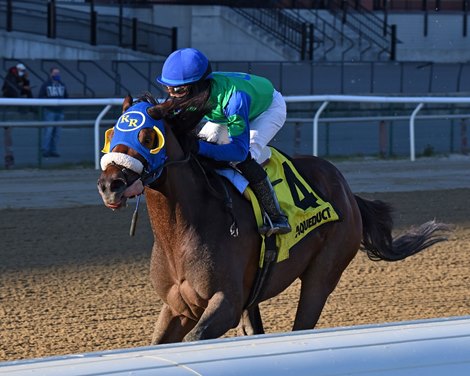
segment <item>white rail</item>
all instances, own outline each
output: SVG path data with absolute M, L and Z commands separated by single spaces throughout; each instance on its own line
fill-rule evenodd
M 114 105 L 118 106 L 122 105 L 123 99 L 117 98 L 78 99 L 40 99 L 30 98 L 26 99 L 10 98 L 0 98 L 0 106 L 46 106 L 50 107 L 55 106 L 104 106 L 97 116 L 94 122 L 94 149 L 95 153 L 94 157 L 95 161 L 95 169 L 99 169 L 100 151 L 100 142 L 99 132 L 101 120 L 110 109 Z M 16 123 L 12 122 L 11 124 L 4 124 L 6 125 L 14 127 Z M 40 126 L 47 126 L 47 122 L 43 122 Z M 24 126 L 21 122 L 20 125 L 15 126 Z M 49 125 L 56 125 L 55 122 Z
M 414 375 L 439 376 L 443 375 L 470 376 L 470 316 L 375 325 L 314 330 L 184 343 L 61 356 L 49 358 L 0 363 L 0 375 L 10 376 L 43 375 L 49 376 L 124 375 L 200 376 L 239 375 L 294 375 L 298 376 L 357 375 L 407 376 Z
M 417 104 L 409 119 L 410 147 L 410 160 L 415 161 L 415 140 L 414 136 L 415 124 L 415 120 L 418 113 L 425 104 L 470 104 L 470 97 L 395 97 L 373 96 L 355 96 L 333 95 L 325 95 L 323 96 L 289 96 L 285 97 L 287 103 L 316 102 L 322 102 L 313 119 L 313 155 L 318 155 L 318 127 L 320 115 L 330 102 L 349 102 L 372 103 L 390 103 Z M 441 117 L 445 118 L 445 114 Z
M 390 103 L 417 104 L 409 117 L 410 155 L 410 161 L 415 161 L 415 121 L 420 110 L 427 104 L 470 104 L 470 97 L 401 97 L 367 96 L 327 95 L 314 96 L 285 96 L 286 103 L 319 102 L 320 104 L 313 117 L 313 131 L 312 142 L 313 146 L 312 155 L 318 155 L 318 127 L 321 120 L 320 116 L 329 103 L 334 102 L 378 103 Z M 120 106 L 123 100 L 118 98 L 84 99 L 30 99 L 0 98 L 0 106 L 105 106 L 96 117 L 94 124 L 95 160 L 95 168 L 99 170 L 100 146 L 100 137 L 99 132 L 101 121 L 112 106 Z M 437 118 L 444 118 L 449 117 L 448 115 L 433 115 Z M 461 115 L 462 119 L 469 115 Z M 0 124 L 6 126 L 6 122 Z M 390 115 L 385 117 L 390 119 Z M 14 123 L 9 126 L 15 126 Z

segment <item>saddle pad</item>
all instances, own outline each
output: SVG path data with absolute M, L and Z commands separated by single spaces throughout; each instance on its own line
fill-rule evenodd
M 270 179 L 278 198 L 281 207 L 288 217 L 289 223 L 293 229 L 290 233 L 276 236 L 276 244 L 279 250 L 277 262 L 283 261 L 289 257 L 290 249 L 314 229 L 325 223 L 339 220 L 339 217 L 332 205 L 328 202 L 324 201 L 306 182 L 295 168 L 290 160 L 274 148 L 271 147 L 272 155 L 270 160 L 265 169 Z M 263 223 L 263 219 L 261 210 L 257 199 L 250 187 L 248 187 L 245 192 L 251 201 L 258 225 L 260 227 Z M 264 246 L 265 242 L 263 240 L 260 261 L 260 267 L 262 267 L 264 256 Z

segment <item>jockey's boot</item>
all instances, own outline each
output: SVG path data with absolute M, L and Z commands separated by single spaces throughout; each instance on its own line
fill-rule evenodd
M 269 179 L 264 169 L 250 156 L 243 162 L 236 165 L 248 181 L 250 186 L 255 194 L 261 205 L 264 209 L 271 222 L 269 225 L 263 225 L 259 230 L 261 234 L 268 236 L 275 234 L 284 234 L 289 233 L 291 229 L 286 216 L 280 207 L 277 197 Z
M 268 177 L 266 176 L 264 179 L 254 184 L 250 184 L 251 187 L 256 196 L 265 210 L 268 216 L 271 221 L 270 226 L 265 224 L 259 229 L 260 233 L 270 237 L 273 234 L 285 234 L 291 232 L 291 228 L 289 224 L 286 216 L 280 207 L 277 197 Z

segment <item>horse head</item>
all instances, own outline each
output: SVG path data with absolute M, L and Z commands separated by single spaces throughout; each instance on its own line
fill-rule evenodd
M 162 171 L 166 157 L 165 138 L 165 127 L 159 111 L 155 108 L 156 102 L 150 95 L 146 95 L 133 104 L 131 96 L 127 96 L 124 100 L 122 108 L 122 114 L 113 128 L 106 131 L 105 136 L 104 155 L 101 160 L 102 172 L 97 182 L 98 190 L 106 206 L 113 209 L 117 209 L 124 206 L 128 198 L 142 193 L 144 186 L 149 184 L 158 178 Z

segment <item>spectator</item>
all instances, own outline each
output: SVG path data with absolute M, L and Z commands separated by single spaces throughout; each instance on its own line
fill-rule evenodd
M 60 70 L 56 67 L 50 68 L 50 76 L 42 85 L 39 91 L 38 98 L 53 98 L 57 99 L 64 98 L 68 98 L 68 93 L 66 87 L 61 79 Z M 60 136 L 60 127 L 57 126 L 45 127 L 43 131 L 42 152 L 43 157 L 60 157 L 57 148 Z M 64 112 L 62 107 L 54 106 L 49 107 L 44 107 L 43 112 L 43 120 L 49 122 L 60 121 L 64 121 Z
M 9 69 L 2 86 L 2 96 L 8 98 L 33 98 L 28 77 L 28 73 L 24 64 L 20 63 Z M 14 165 L 14 157 L 12 145 L 12 131 L 11 127 L 4 127 L 5 161 L 5 168 L 10 170 Z

